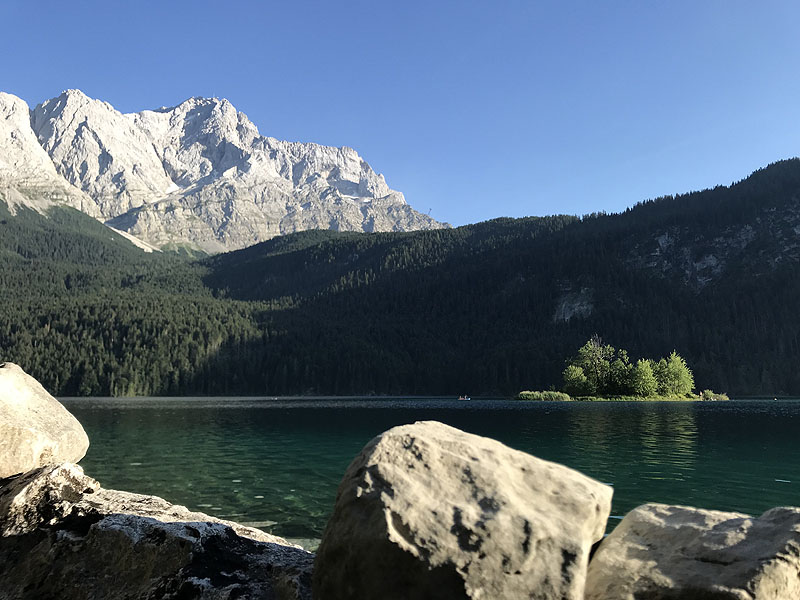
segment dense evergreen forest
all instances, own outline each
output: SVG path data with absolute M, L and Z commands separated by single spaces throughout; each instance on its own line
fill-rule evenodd
M 57 395 L 290 394 L 511 394 L 521 390 L 560 387 L 566 357 L 595 333 L 629 350 L 632 356 L 667 356 L 675 350 L 691 364 L 696 386 L 737 394 L 800 394 L 800 315 L 796 309 L 800 280 L 800 159 L 778 162 L 731 186 L 644 202 L 621 214 L 503 219 L 447 230 L 406 233 L 356 234 L 316 231 L 284 236 L 240 251 L 201 259 L 167 253 L 146 254 L 97 222 L 71 209 L 51 209 L 46 217 L 30 209 L 0 205 L 0 296 L 0 360 L 15 361 Z

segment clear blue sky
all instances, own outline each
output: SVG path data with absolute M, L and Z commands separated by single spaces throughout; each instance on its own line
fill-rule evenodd
M 800 3 L 794 1 L 684 0 L 580 1 L 340 1 L 218 2 L 172 0 L 127 2 L 5 0 L 0 25 L 0 89 L 18 95 L 32 106 L 73 87 L 127 112 L 176 104 L 191 96 L 226 97 L 267 135 L 284 139 L 353 147 L 417 209 L 457 225 L 496 217 L 618 211 L 643 199 L 730 183 L 771 162 L 800 154 Z

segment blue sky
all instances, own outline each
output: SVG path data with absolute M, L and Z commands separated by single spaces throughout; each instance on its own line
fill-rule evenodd
M 518 1 L 290 2 L 201 1 L 71 2 L 6 0 L 0 30 L 0 89 L 18 95 L 33 106 L 69 88 L 78 88 L 124 112 L 174 105 L 191 96 L 226 97 L 258 126 L 262 134 L 284 139 L 353 147 L 417 208 L 455 226 L 496 217 L 621 210 L 643 199 L 730 183 L 769 163 L 800 154 L 800 35 L 800 3 L 793 1 Z

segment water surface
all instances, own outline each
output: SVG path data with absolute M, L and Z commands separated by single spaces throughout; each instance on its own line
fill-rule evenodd
M 332 508 L 337 486 L 349 462 L 372 437 L 393 426 L 420 420 L 438 420 L 476 434 L 492 437 L 516 448 L 572 467 L 615 487 L 612 514 L 616 519 L 639 504 L 654 501 L 757 514 L 776 505 L 800 505 L 800 457 L 796 448 L 800 424 L 800 401 L 735 401 L 720 403 L 664 402 L 564 403 L 493 400 L 388 399 L 139 398 L 135 399 L 63 399 L 84 426 L 92 443 L 81 465 L 106 487 L 156 495 L 218 517 L 254 524 L 269 532 L 292 538 L 319 538 Z

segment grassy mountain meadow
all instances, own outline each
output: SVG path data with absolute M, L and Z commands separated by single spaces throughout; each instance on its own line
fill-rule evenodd
M 629 351 L 631 358 L 665 356 L 675 349 L 693 369 L 696 386 L 739 395 L 800 394 L 800 317 L 796 308 L 800 294 L 800 159 L 771 164 L 734 185 L 643 202 L 623 213 L 494 220 L 449 230 L 369 234 L 312 231 L 273 239 L 240 251 L 203 258 L 167 253 L 146 254 L 98 222 L 71 209 L 52 209 L 44 216 L 30 209 L 0 205 L 0 296 L 0 359 L 18 363 L 57 395 L 300 394 L 513 394 L 522 389 L 545 389 L 560 385 L 565 362 L 592 334 Z

